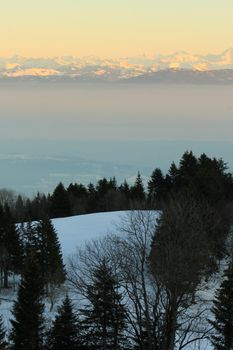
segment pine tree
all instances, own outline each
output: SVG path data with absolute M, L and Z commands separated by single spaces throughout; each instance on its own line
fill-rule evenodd
M 44 282 L 47 289 L 49 284 L 53 284 L 58 285 L 63 283 L 65 279 L 65 271 L 62 256 L 61 249 L 57 234 L 52 222 L 48 217 L 44 217 L 37 225 L 38 245 L 40 253 L 40 265 Z
M 97 191 L 95 187 L 92 183 L 89 183 L 87 187 L 88 192 L 87 211 L 89 213 L 95 212 L 96 211 L 97 203 L 98 203 L 97 196 Z
M 88 349 L 98 349 L 105 350 L 112 349 L 114 350 L 121 349 L 125 340 L 123 334 L 123 332 L 126 326 L 125 323 L 126 311 L 124 306 L 122 303 L 122 296 L 119 292 L 117 282 L 110 269 L 104 260 L 95 270 L 94 273 L 93 284 L 88 287 L 87 296 L 89 304 L 81 311 L 83 315 L 82 327 L 86 337 L 85 345 L 87 345 Z
M 129 198 L 130 194 L 130 189 L 129 185 L 125 179 L 122 185 L 121 183 L 120 187 L 119 185 L 119 189 L 124 195 L 125 193 L 126 198 Z
M 22 252 L 18 229 L 14 223 L 14 219 L 11 213 L 9 206 L 5 205 L 6 206 L 0 208 L 0 240 L 1 262 L 1 284 L 4 288 L 8 288 L 8 278 L 9 272 L 16 273 L 20 271 L 22 258 Z
M 64 217 L 69 216 L 71 212 L 70 207 L 69 197 L 68 193 L 64 187 L 65 186 L 61 183 L 59 183 L 55 189 L 52 195 L 51 200 L 51 213 L 52 217 Z
M 118 190 L 121 196 L 120 203 L 120 209 L 122 210 L 126 210 L 130 208 L 130 189 L 129 185 L 125 179 L 124 182 L 119 186 Z
M 213 303 L 214 304 L 212 309 L 215 319 L 208 322 L 213 326 L 213 327 L 216 334 L 213 335 L 211 340 L 215 350 L 233 350 L 233 259 L 224 273 L 224 279 L 218 291 L 217 291 L 215 299 Z
M 18 195 L 15 205 L 15 214 L 17 222 L 23 222 L 23 221 L 25 218 L 26 211 L 25 208 L 25 204 L 23 199 L 21 195 Z
M 148 183 L 148 197 L 149 201 L 153 203 L 157 201 L 157 202 L 161 200 L 164 193 L 165 187 L 165 180 L 161 170 L 158 168 L 156 168 L 153 172 L 150 179 Z
M 24 257 L 31 255 L 37 256 L 38 259 L 39 257 L 39 241 L 38 234 L 35 223 L 33 223 L 30 221 L 29 221 L 25 224 L 21 224 L 20 230 L 23 243 L 24 251 Z
M 11 319 L 12 329 L 10 338 L 12 343 L 12 350 L 43 350 L 43 312 L 44 306 L 42 302 L 43 290 L 43 285 L 39 266 L 35 256 L 32 255 L 27 258 L 24 271 L 21 277 L 21 281 L 18 292 L 18 297 L 13 308 L 13 314 L 14 318 L 12 321 Z
M 0 350 L 5 350 L 7 349 L 7 345 L 5 337 L 6 336 L 5 331 L 4 325 L 3 323 L 2 316 L 0 316 Z
M 134 184 L 131 188 L 131 196 L 132 200 L 139 203 L 139 202 L 143 202 L 145 199 L 145 193 L 143 184 L 141 176 L 139 172 L 138 173 Z
M 181 177 L 182 176 L 191 176 L 196 173 L 198 163 L 197 160 L 198 159 L 194 156 L 192 151 L 186 151 L 183 155 L 180 161 L 179 166 L 180 164 L 180 169 L 179 169 Z
M 48 335 L 47 344 L 47 350 L 76 350 L 81 349 L 79 337 L 78 320 L 74 313 L 72 304 L 70 299 L 67 295 L 58 311 L 58 313 L 53 323 Z

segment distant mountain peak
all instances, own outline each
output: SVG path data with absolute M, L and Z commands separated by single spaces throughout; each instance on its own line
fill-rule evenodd
M 190 79 L 191 72 L 206 72 L 211 71 L 214 76 L 218 75 L 218 80 L 220 73 L 215 73 L 220 70 L 233 70 L 233 48 L 230 48 L 219 54 L 208 54 L 206 55 L 194 54 L 184 51 L 178 51 L 171 54 L 143 54 L 135 57 L 115 58 L 101 58 L 94 56 L 79 57 L 71 56 L 41 57 L 34 57 L 28 58 L 17 55 L 7 58 L 0 58 L 0 78 L 5 79 L 22 78 L 26 79 L 41 78 L 53 78 L 78 80 L 88 80 L 117 81 L 121 80 L 134 79 L 138 77 L 150 77 L 160 71 L 185 70 L 190 72 L 186 72 Z M 232 78 L 231 73 L 228 80 L 224 72 L 224 78 L 231 82 Z M 186 73 L 182 72 L 182 77 Z M 163 75 L 168 75 L 168 73 L 163 73 Z

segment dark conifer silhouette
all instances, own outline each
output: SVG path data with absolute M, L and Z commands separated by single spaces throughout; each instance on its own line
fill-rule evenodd
M 14 273 L 18 273 L 20 271 L 22 259 L 22 249 L 20 241 L 19 234 L 18 230 L 14 222 L 14 219 L 11 213 L 9 206 L 5 205 L 4 207 L 0 207 L 0 250 L 1 260 L 0 265 L 1 263 L 1 284 L 4 288 L 8 288 L 8 276 L 10 272 Z
M 27 259 L 24 271 L 21 278 L 21 282 L 19 287 L 17 300 L 14 305 L 13 312 L 14 319 L 11 320 L 12 328 L 10 339 L 12 343 L 11 348 L 13 350 L 43 350 L 43 313 L 44 307 L 42 302 L 43 290 L 43 282 L 41 277 L 40 270 L 36 257 L 31 254 Z
M 131 188 L 131 198 L 133 202 L 138 203 L 143 203 L 145 200 L 145 192 L 141 176 L 142 175 L 138 172 L 134 185 Z
M 118 285 L 116 280 L 106 262 L 104 260 L 95 270 L 93 284 L 88 287 L 87 296 L 89 304 L 81 311 L 83 315 L 82 328 L 84 332 L 84 344 L 90 349 L 117 350 L 122 348 L 125 341 L 123 334 L 126 325 L 125 321 L 126 317 L 126 311 L 124 306 L 122 303 L 122 296 L 118 290 Z
M 150 179 L 148 183 L 148 197 L 149 203 L 153 204 L 157 204 L 162 198 L 166 189 L 166 186 L 164 177 L 161 170 L 158 168 L 156 168 L 153 172 Z
M 69 216 L 71 212 L 70 207 L 69 197 L 67 192 L 62 183 L 60 182 L 55 189 L 51 197 L 51 207 L 50 209 L 52 217 L 56 218 L 57 217 L 64 217 Z
M 63 283 L 65 279 L 65 271 L 63 263 L 61 249 L 57 234 L 52 222 L 48 217 L 45 217 L 38 223 L 37 228 L 38 242 L 38 246 L 40 253 L 40 264 L 42 276 L 45 285 L 48 289 L 49 284 L 56 284 L 58 285 Z
M 231 261 L 228 267 L 224 273 L 224 279 L 218 291 L 217 291 L 212 310 L 215 319 L 208 322 L 213 326 L 215 334 L 211 337 L 211 340 L 215 350 L 233 350 L 233 261 Z
M 71 301 L 67 295 L 62 304 L 59 308 L 57 316 L 53 322 L 51 329 L 49 332 L 47 342 L 47 350 L 77 350 L 81 349 L 79 333 L 78 320 L 73 310 L 73 307 Z

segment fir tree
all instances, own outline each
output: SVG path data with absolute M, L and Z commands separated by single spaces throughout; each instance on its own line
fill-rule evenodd
M 125 179 L 123 183 L 123 184 L 120 185 L 119 189 L 128 199 L 130 196 L 130 189 L 129 185 Z
M 25 218 L 25 213 L 26 215 L 25 208 L 25 207 L 23 199 L 21 195 L 18 195 L 15 205 L 15 214 L 17 222 L 23 222 L 23 221 Z
M 218 291 L 217 291 L 212 310 L 215 319 L 208 322 L 213 326 L 215 333 L 211 338 L 213 346 L 215 350 L 233 350 L 233 259 L 224 273 L 224 279 Z
M 58 314 L 53 322 L 52 327 L 48 334 L 47 347 L 48 350 L 76 350 L 80 349 L 79 337 L 78 320 L 76 316 L 73 311 L 73 307 L 71 301 L 67 295 L 61 306 L 58 310 Z
M 21 277 L 21 281 L 18 292 L 18 297 L 13 308 L 13 314 L 14 318 L 11 322 L 12 326 L 11 336 L 10 336 L 12 343 L 11 350 L 39 350 L 43 349 L 43 311 L 44 307 L 42 302 L 43 290 L 43 285 L 39 267 L 35 256 L 32 255 L 27 258 L 24 271 Z
M 52 195 L 51 200 L 51 213 L 52 217 L 64 217 L 69 216 L 71 212 L 70 208 L 70 204 L 68 192 L 67 192 L 62 183 L 59 183 L 55 189 Z
M 86 337 L 85 345 L 87 345 L 88 349 L 97 349 L 106 350 L 111 349 L 116 350 L 122 348 L 125 341 L 123 334 L 126 325 L 125 324 L 126 311 L 124 306 L 122 303 L 122 296 L 119 292 L 117 282 L 110 269 L 107 265 L 105 261 L 103 261 L 98 268 L 95 269 L 94 274 L 93 284 L 88 287 L 87 296 L 89 304 L 81 311 L 84 317 L 82 323 L 82 327 Z
M 45 286 L 48 288 L 48 284 L 60 284 L 64 282 L 65 278 L 65 272 L 60 245 L 55 228 L 54 227 L 51 220 L 47 217 L 45 217 L 37 224 L 38 245 L 40 253 L 40 265 Z
M 169 182 L 172 186 L 172 188 L 179 185 L 180 176 L 179 175 L 179 170 L 174 162 L 172 162 L 170 167 L 168 171 L 168 176 Z
M 39 241 L 38 234 L 35 223 L 33 223 L 30 221 L 29 221 L 25 224 L 21 224 L 21 229 L 20 227 L 21 233 L 24 249 L 24 257 L 26 257 L 30 255 L 37 256 L 37 259 L 39 259 Z
M 164 192 L 165 188 L 165 180 L 161 170 L 158 168 L 156 168 L 153 172 L 150 179 L 148 183 L 148 196 L 149 202 L 151 202 L 153 203 L 162 199 L 162 196 Z
M 131 188 L 131 197 L 133 201 L 138 202 L 143 202 L 145 199 L 145 193 L 143 184 L 141 176 L 139 172 L 138 173 L 134 184 Z
M 95 186 L 91 183 L 89 183 L 87 187 L 88 193 L 87 211 L 89 213 L 95 212 L 96 211 L 97 203 L 97 192 Z
M 11 213 L 9 206 L 5 205 L 6 206 L 0 208 L 0 241 L 1 263 L 1 284 L 4 288 L 8 288 L 8 278 L 9 272 L 18 273 L 20 270 L 22 258 L 22 251 L 20 242 L 19 233 L 14 222 L 14 219 Z

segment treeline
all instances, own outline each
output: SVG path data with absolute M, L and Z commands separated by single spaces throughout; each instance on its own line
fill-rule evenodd
M 0 207 L 0 257 L 1 287 L 6 288 L 13 284 L 16 276 L 21 275 L 17 298 L 13 308 L 10 334 L 6 337 L 3 322 L 0 321 L 0 349 L 26 350 L 166 350 L 183 349 L 195 340 L 211 339 L 215 349 L 233 349 L 233 327 L 232 292 L 233 240 L 230 234 L 232 222 L 233 194 L 233 177 L 222 160 L 212 159 L 204 154 L 196 158 L 192 152 L 185 152 L 178 165 L 172 164 L 166 175 L 158 168 L 154 170 L 145 190 L 139 173 L 134 185 L 129 186 L 126 182 L 119 187 L 114 179 L 102 179 L 95 185 L 86 186 L 71 183 L 66 189 L 61 182 L 50 196 L 39 195 L 32 200 L 24 200 L 19 196 L 14 204 L 4 203 Z M 121 224 L 120 230 L 123 235 L 110 236 L 88 244 L 69 260 L 65 271 L 59 242 L 50 218 L 100 211 L 115 210 L 121 209 L 146 209 L 148 210 L 131 211 Z M 217 294 L 213 310 L 214 319 L 209 322 L 208 317 L 197 305 L 201 297 L 200 290 L 218 269 L 222 258 L 230 263 L 220 290 Z M 44 310 L 44 301 L 49 299 L 52 307 L 58 292 L 65 281 L 69 291 L 82 301 L 74 307 L 68 295 L 64 299 L 52 323 L 48 324 Z M 160 209 L 159 218 L 155 211 L 149 209 Z M 26 221 L 21 225 L 16 225 L 15 221 Z M 38 222 L 31 221 L 39 218 Z M 229 313 L 226 305 L 230 306 Z
M 36 220 L 46 213 L 52 218 L 65 217 L 75 215 L 99 212 L 133 209 L 141 207 L 141 208 L 145 207 L 146 193 L 140 174 L 139 172 L 134 185 L 130 186 L 126 181 L 118 187 L 115 177 L 108 180 L 104 178 L 98 181 L 96 185 L 90 183 L 87 187 L 82 184 L 72 183 L 66 188 L 62 183 L 58 184 L 52 194 L 47 195 L 38 193 L 34 199 L 24 198 L 19 194 L 13 209 L 17 221 L 24 221 L 29 219 Z
M 140 173 L 138 173 L 134 185 L 129 185 L 125 180 L 123 184 L 118 185 L 115 177 L 108 179 L 104 178 L 98 181 L 95 186 L 92 182 L 87 186 L 76 183 L 72 183 L 66 188 L 61 182 L 57 185 L 52 194 L 47 195 L 38 193 L 33 199 L 25 198 L 19 195 L 11 206 L 12 210 L 17 222 L 32 220 L 38 220 L 46 214 L 51 218 L 62 217 L 89 213 L 122 210 L 153 208 L 159 209 L 162 203 L 169 197 L 171 193 L 176 193 L 185 189 L 192 192 L 192 195 L 198 198 L 208 198 L 208 201 L 215 205 L 219 204 L 221 210 L 221 202 L 231 202 L 233 198 L 233 185 L 232 174 L 227 171 L 227 167 L 223 160 L 214 158 L 210 158 L 204 154 L 199 157 L 195 157 L 192 152 L 185 152 L 178 165 L 172 163 L 167 173 L 163 174 L 161 169 L 157 168 L 153 171 L 146 186 L 143 183 Z

